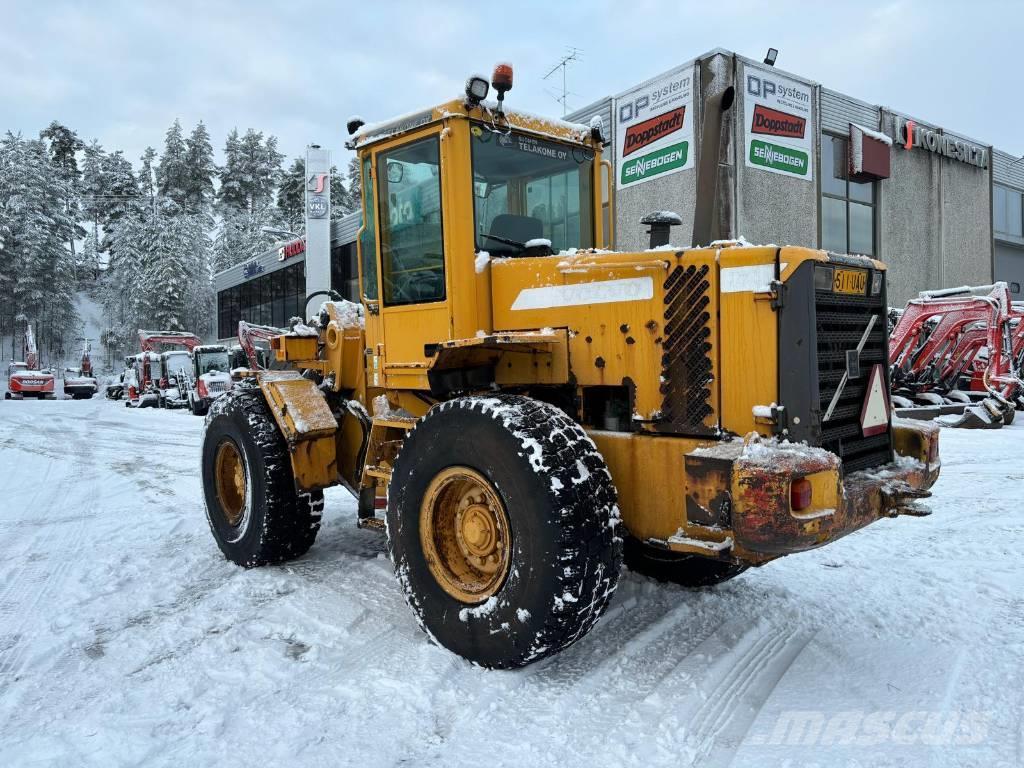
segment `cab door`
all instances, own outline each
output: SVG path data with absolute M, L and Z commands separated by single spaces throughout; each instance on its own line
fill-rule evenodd
M 438 125 L 391 147 L 386 146 L 373 153 L 376 198 L 380 327 L 384 340 L 377 352 L 379 359 L 372 362 L 383 369 L 383 385 L 393 388 L 430 389 L 426 373 L 433 344 L 451 338 L 450 287 L 446 267 L 444 204 L 445 186 L 443 182 L 441 129 Z

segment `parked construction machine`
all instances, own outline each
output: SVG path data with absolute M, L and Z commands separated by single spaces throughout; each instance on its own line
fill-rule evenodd
M 13 362 L 8 367 L 8 381 L 7 390 L 4 395 L 4 400 L 30 398 L 55 399 L 55 378 L 51 371 L 40 369 L 39 356 L 31 324 L 27 324 L 25 332 L 23 346 L 25 362 Z
M 362 305 L 328 300 L 304 326 L 270 339 L 275 358 L 288 369 L 254 371 L 210 408 L 202 448 L 202 474 L 207 514 L 214 538 L 226 557 L 246 568 L 286 560 L 307 552 L 320 528 L 324 488 L 341 484 L 358 498 L 358 525 L 385 532 L 397 578 L 420 625 L 439 644 L 484 667 L 514 668 L 558 652 L 586 634 L 608 607 L 623 561 L 641 572 L 689 586 L 711 585 L 788 554 L 822 546 L 883 517 L 927 513 L 918 503 L 939 474 L 937 426 L 891 420 L 888 396 L 885 266 L 876 260 L 796 247 L 754 246 L 716 239 L 715 189 L 722 117 L 733 101 L 731 87 L 707 99 L 698 165 L 698 201 L 691 248 L 667 246 L 673 215 L 649 218 L 652 250 L 628 253 L 606 251 L 612 237 L 602 223 L 602 198 L 610 199 L 601 125 L 579 126 L 505 110 L 512 68 L 500 64 L 492 80 L 498 101 L 487 102 L 488 80 L 470 77 L 465 97 L 376 126 L 348 125 L 362 174 L 363 225 L 358 237 Z
M 189 368 L 178 372 L 178 385 L 186 394 L 188 407 L 191 413 L 198 416 L 205 416 L 213 401 L 230 391 L 232 384 L 230 373 L 230 360 L 228 347 L 220 345 L 202 345 L 195 347 L 192 351 Z
M 894 399 L 904 413 L 921 417 L 952 416 L 947 422 L 951 426 L 976 427 L 996 427 L 1012 423 L 1016 409 L 1024 409 L 1024 382 L 1021 377 L 1024 354 L 1024 308 L 1011 302 L 1007 283 L 1002 282 L 992 285 L 926 291 L 908 303 L 891 333 L 889 358 Z
M 187 356 L 201 341 L 196 335 L 184 332 L 139 330 L 139 336 L 141 352 L 126 359 L 126 370 L 123 376 L 123 392 L 128 407 L 165 407 L 172 397 L 172 405 L 184 405 L 188 402 L 180 399 L 176 376 L 177 369 L 188 364 L 188 359 L 182 360 L 166 359 L 167 351 L 182 348 Z M 169 373 L 168 368 L 175 369 Z

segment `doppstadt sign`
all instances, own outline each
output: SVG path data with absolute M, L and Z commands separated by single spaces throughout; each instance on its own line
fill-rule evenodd
M 745 133 L 745 166 L 752 168 L 807 180 L 813 180 L 813 150 L 815 131 L 812 119 L 812 92 L 811 87 L 780 76 L 773 71 L 747 66 L 744 73 Z
M 896 133 L 899 144 L 906 150 L 921 148 L 936 154 L 987 170 L 989 163 L 989 153 L 987 149 L 919 125 L 914 121 L 896 117 Z
M 617 168 L 621 169 L 616 183 L 619 189 L 633 186 L 695 166 L 694 157 L 690 150 L 693 140 L 693 67 L 691 63 L 617 97 L 615 104 Z

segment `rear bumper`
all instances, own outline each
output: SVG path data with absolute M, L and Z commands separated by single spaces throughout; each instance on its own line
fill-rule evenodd
M 689 475 L 706 474 L 708 460 L 717 464 L 716 472 L 729 478 L 731 546 L 721 551 L 721 556 L 754 564 L 828 544 L 883 517 L 929 514 L 916 503 L 937 480 L 940 468 L 937 452 L 938 429 L 930 424 L 895 424 L 893 439 L 898 453 L 894 462 L 843 477 L 839 457 L 821 449 L 785 443 L 763 442 L 747 445 L 732 443 L 686 456 L 686 470 Z M 812 486 L 811 505 L 797 512 L 791 507 L 791 485 L 799 478 L 806 478 Z M 687 499 L 688 510 L 701 499 Z

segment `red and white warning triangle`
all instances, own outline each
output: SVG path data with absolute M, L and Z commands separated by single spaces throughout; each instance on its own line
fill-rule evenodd
M 890 408 L 888 394 L 886 390 L 884 372 L 881 364 L 875 364 L 869 376 L 866 396 L 863 402 L 860 419 L 863 435 L 868 436 L 879 434 L 887 430 L 889 423 Z

